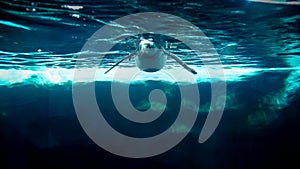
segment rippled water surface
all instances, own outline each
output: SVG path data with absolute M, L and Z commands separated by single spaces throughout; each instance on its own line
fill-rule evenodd
M 157 5 L 153 2 L 125 1 L 103 2 L 85 1 L 75 1 L 71 2 L 57 1 L 32 2 L 28 1 L 1 1 L 1 17 L 0 23 L 1 29 L 0 36 L 1 72 L 6 73 L 19 74 L 15 71 L 28 73 L 28 78 L 35 73 L 53 83 L 64 82 L 72 79 L 69 70 L 73 69 L 79 55 L 83 53 L 82 48 L 88 39 L 99 29 L 104 25 L 111 24 L 113 20 L 134 13 L 152 11 L 157 11 L 176 15 L 198 26 L 209 39 L 218 53 L 222 63 L 227 80 L 239 80 L 259 73 L 271 71 L 299 71 L 299 6 L 285 5 L 280 6 L 239 1 L 226 3 L 205 1 L 201 2 L 162 2 Z M 134 51 L 139 38 L 133 37 L 119 43 L 120 45 L 108 52 L 102 64 L 99 63 L 99 68 L 106 69 L 121 58 Z M 176 54 L 188 63 L 197 69 L 201 69 L 201 62 L 199 57 L 195 57 L 188 48 L 170 40 L 166 49 Z M 55 82 L 45 75 L 45 71 L 50 72 L 54 76 L 65 76 Z M 134 67 L 134 61 L 130 62 L 124 62 L 123 67 Z M 24 80 L 16 77 L 11 83 L 20 82 Z M 88 68 L 92 59 L 83 61 Z M 169 68 L 176 66 L 170 59 Z M 214 60 L 210 60 L 206 63 L 214 64 Z M 1 77 L 8 81 L 9 77 Z M 98 57 L 96 52 L 94 57 Z M 56 75 L 60 73 L 64 75 Z

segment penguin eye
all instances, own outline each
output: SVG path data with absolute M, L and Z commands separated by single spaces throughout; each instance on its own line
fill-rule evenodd
M 148 45 L 147 43 L 147 48 L 154 48 L 154 44 L 150 43 Z

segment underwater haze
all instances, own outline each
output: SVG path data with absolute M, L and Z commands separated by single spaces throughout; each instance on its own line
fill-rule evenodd
M 131 168 L 209 168 L 247 169 L 260 168 L 288 168 L 299 165 L 297 161 L 300 151 L 300 138 L 298 134 L 300 130 L 300 5 L 296 3 L 269 3 L 247 0 L 241 0 L 153 1 L 122 0 L 110 1 L 75 0 L 67 1 L 60 0 L 42 1 L 5 0 L 0 3 L 0 168 Z M 203 52 L 199 57 L 188 45 L 172 37 L 163 35 L 150 35 L 160 41 L 166 50 L 175 54 L 188 65 L 197 71 L 196 75 L 190 74 L 192 80 L 184 76 L 190 73 L 172 59 L 168 59 L 163 69 L 152 73 L 140 71 L 135 64 L 135 59 L 126 60 L 106 74 L 104 72 L 125 56 L 135 51 L 142 35 L 133 34 L 129 31 L 113 39 L 92 39 L 94 33 L 107 25 L 122 26 L 114 24 L 115 19 L 142 12 L 159 12 L 173 15 L 182 18 L 198 27 L 210 42 L 209 49 L 217 52 L 215 57 Z M 171 149 L 158 155 L 146 158 L 128 158 L 111 153 L 96 143 L 86 131 L 80 122 L 74 103 L 73 88 L 91 85 L 94 91 L 98 106 L 107 122 L 118 132 L 133 138 L 146 138 L 158 135 L 169 128 L 172 136 L 187 133 L 184 139 Z M 143 113 L 150 109 L 163 114 L 151 123 L 138 123 L 125 118 L 120 113 L 111 91 L 113 87 L 128 86 L 129 100 L 133 107 Z M 216 128 L 203 143 L 199 143 L 199 136 L 210 112 L 222 110 L 222 116 Z M 195 123 L 190 130 L 183 124 L 173 125 L 182 107 L 196 113 Z M 105 53 L 88 50 L 84 47 L 87 42 L 92 40 L 117 44 Z M 197 85 L 200 101 L 182 97 L 181 88 L 191 88 Z M 155 88 L 164 91 L 167 102 L 150 102 L 149 95 Z M 79 66 L 81 70 L 88 72 L 92 69 L 96 71 L 92 81 L 83 74 L 75 80 L 74 74 Z M 226 92 L 220 92 L 215 95 L 211 93 L 213 86 L 226 83 Z M 223 75 L 210 75 L 206 69 L 220 65 Z M 184 32 L 177 37 L 193 39 L 182 25 L 173 29 Z M 99 63 L 99 55 L 105 55 Z M 128 76 L 135 71 L 136 77 Z M 217 103 L 211 103 L 215 96 Z M 127 149 L 121 146 L 117 150 Z M 91 57 L 81 57 L 87 54 Z

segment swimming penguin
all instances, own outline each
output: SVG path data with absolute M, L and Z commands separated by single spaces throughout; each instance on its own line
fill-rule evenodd
M 153 39 L 146 39 L 142 38 L 140 42 L 136 51 L 128 55 L 119 61 L 106 71 L 105 74 L 107 73 L 122 62 L 127 59 L 130 60 L 131 58 L 136 56 L 136 64 L 139 69 L 146 72 L 154 72 L 158 71 L 163 68 L 166 62 L 168 56 L 172 58 L 176 61 L 182 66 L 190 72 L 194 74 L 198 74 L 195 70 L 191 68 L 178 57 L 174 54 L 167 51 L 161 46 L 158 46 L 155 42 L 154 44 Z

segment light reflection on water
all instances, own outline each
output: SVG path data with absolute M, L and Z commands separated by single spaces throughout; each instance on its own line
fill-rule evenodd
M 151 11 L 158 11 L 173 14 L 191 22 L 200 28 L 214 45 L 224 68 L 225 80 L 231 83 L 238 83 L 242 81 L 250 81 L 267 74 L 277 77 L 279 83 L 284 85 L 273 94 L 275 98 L 285 97 L 296 92 L 299 87 L 300 72 L 299 53 L 300 36 L 299 31 L 300 16 L 298 8 L 293 6 L 259 4 L 250 2 L 240 3 L 223 3 L 218 1 L 197 3 L 173 2 L 174 3 L 162 2 L 158 5 L 143 2 L 131 1 L 134 5 L 124 1 L 111 2 L 75 1 L 68 3 L 61 1 L 52 2 L 8 1 L 1 1 L 0 31 L 0 85 L 29 84 L 45 86 L 70 84 L 73 80 L 74 68 L 80 54 L 93 53 L 95 59 L 100 53 L 89 51 L 80 52 L 83 46 L 91 35 L 104 25 L 109 24 L 120 28 L 113 20 L 133 13 Z M 131 80 L 123 76 L 117 76 L 121 79 L 113 79 L 114 70 L 107 75 L 103 74 L 109 67 L 126 55 L 134 51 L 139 38 L 135 35 L 128 39 L 119 42 L 118 39 L 126 35 L 121 35 L 113 39 L 99 39 L 95 41 L 105 41 L 109 43 L 113 41 L 118 41 L 118 45 L 108 52 L 105 57 L 99 65 L 94 81 L 114 81 L 127 82 Z M 176 54 L 199 73 L 195 77 L 198 83 L 221 79 L 210 79 L 202 63 L 188 47 L 173 39 L 165 38 L 166 49 Z M 134 81 L 157 80 L 173 81 L 164 77 L 163 72 L 151 73 L 143 73 Z M 177 74 L 185 70 L 179 66 L 172 60 L 168 60 L 167 64 L 164 69 Z M 138 71 L 133 60 L 122 63 L 118 68 L 125 71 Z M 89 71 L 93 58 L 79 61 L 87 67 L 82 71 Z M 204 53 L 202 58 L 212 66 L 217 62 Z M 83 76 L 79 82 L 88 82 Z M 284 79 L 280 74 L 288 74 Z M 185 29 L 180 25 L 178 29 Z

